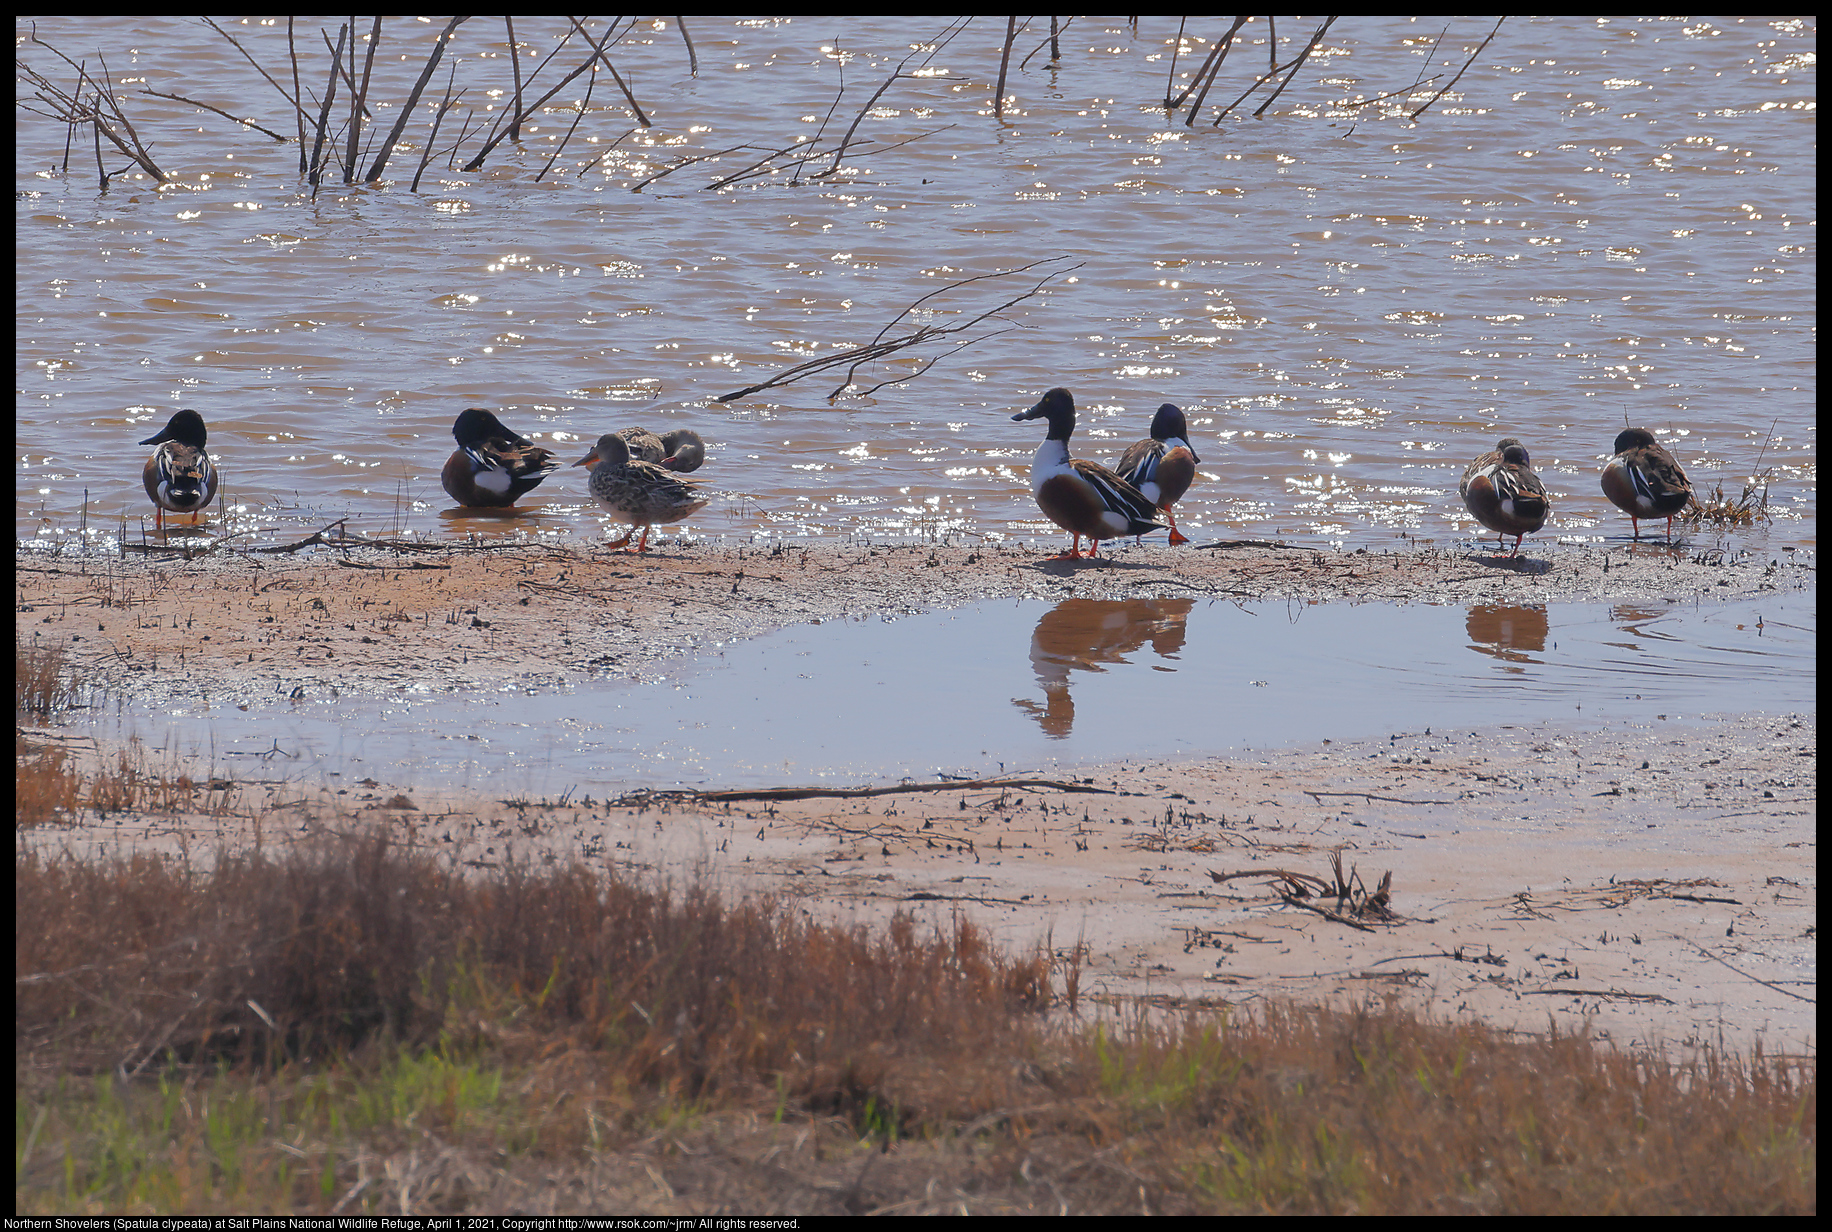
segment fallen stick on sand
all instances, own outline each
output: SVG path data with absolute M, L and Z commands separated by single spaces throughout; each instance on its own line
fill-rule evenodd
M 1413 805 L 1442 805 L 1455 803 L 1451 801 L 1435 800 L 1415 800 L 1358 792 L 1338 792 L 1305 790 L 1304 793 L 1320 800 L 1323 796 L 1338 797 L 1360 797 L 1371 801 L 1375 800 Z
M 706 802 L 750 800 L 795 800 L 815 798 L 839 798 L 872 797 L 898 793 L 985 789 L 995 787 L 1038 787 L 1083 794 L 1124 794 L 1112 789 L 1052 780 L 1034 779 L 984 779 L 980 780 L 909 784 L 887 787 L 847 789 L 794 787 L 750 790 L 702 791 L 641 793 L 651 797 L 667 797 Z

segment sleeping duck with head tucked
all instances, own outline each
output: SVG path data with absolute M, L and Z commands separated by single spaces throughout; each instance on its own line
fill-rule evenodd
M 628 427 L 615 434 L 624 439 L 632 459 L 655 464 L 680 473 L 688 473 L 697 470 L 705 462 L 705 446 L 701 436 L 689 429 L 676 429 L 659 435 L 643 427 Z
M 1119 475 L 1098 463 L 1070 458 L 1068 444 L 1075 426 L 1075 405 L 1069 391 L 1060 387 L 1049 390 L 1033 408 L 1013 415 L 1013 421 L 1045 418 L 1050 431 L 1034 456 L 1031 479 L 1037 503 L 1047 517 L 1074 536 L 1070 550 L 1056 559 L 1080 559 L 1079 542 L 1084 535 L 1092 541 L 1087 557 L 1096 557 L 1099 540 L 1148 533 L 1166 527 L 1158 520 L 1156 503 Z
M 540 484 L 548 476 L 562 467 L 551 452 L 507 429 L 491 411 L 475 408 L 465 410 L 454 423 L 453 435 L 458 447 L 447 460 L 440 478 L 445 491 L 462 506 L 478 508 L 505 508 Z

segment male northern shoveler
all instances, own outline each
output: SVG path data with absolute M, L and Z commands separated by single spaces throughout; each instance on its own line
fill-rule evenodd
M 642 539 L 633 551 L 646 552 L 646 540 L 653 524 L 676 522 L 689 516 L 709 503 L 698 485 L 654 463 L 631 459 L 627 442 L 619 434 L 602 435 L 590 453 L 572 466 L 591 466 L 589 489 L 593 499 L 616 519 L 631 524 L 631 530 L 608 546 L 616 550 L 624 547 L 639 525 L 642 529 Z
M 1523 534 L 1537 532 L 1544 524 L 1549 514 L 1549 499 L 1541 482 L 1532 469 L 1528 452 L 1518 439 L 1509 437 L 1499 441 L 1496 450 L 1478 456 L 1466 469 L 1458 489 L 1469 512 L 1481 525 L 1502 535 L 1510 533 L 1517 535 L 1514 555 L 1518 556 Z
M 548 475 L 561 468 L 553 453 L 508 430 L 490 411 L 474 408 L 465 410 L 456 420 L 452 431 L 458 446 L 442 469 L 441 482 L 446 492 L 463 507 L 505 508 L 540 484 Z
M 1601 483 L 1603 492 L 1612 503 L 1631 516 L 1635 539 L 1639 539 L 1639 520 L 1666 517 L 1668 522 L 1668 538 L 1672 533 L 1672 518 L 1687 507 L 1693 496 L 1691 485 L 1679 463 L 1646 429 L 1626 429 L 1614 441 L 1615 452 L 1602 471 Z
M 1175 405 L 1166 402 L 1155 412 L 1149 438 L 1136 443 L 1126 450 L 1115 469 L 1120 476 L 1133 485 L 1165 514 L 1169 524 L 1169 542 L 1172 546 L 1189 542 L 1177 529 L 1171 506 L 1187 492 L 1196 474 L 1195 467 L 1200 460 L 1188 443 L 1189 435 L 1184 413 Z
M 207 431 L 203 418 L 193 410 L 181 409 L 171 417 L 164 429 L 139 444 L 159 446 L 144 465 L 143 478 L 145 490 L 157 509 L 156 526 L 162 531 L 164 512 L 189 513 L 193 519 L 213 501 L 218 485 L 218 474 L 206 451 Z
M 615 434 L 624 439 L 634 459 L 660 465 L 669 470 L 686 473 L 698 470 L 705 460 L 705 446 L 698 434 L 688 429 L 677 429 L 659 436 L 643 427 L 629 427 Z
M 1050 389 L 1035 407 L 1012 416 L 1013 421 L 1048 418 L 1049 432 L 1033 458 L 1032 485 L 1039 507 L 1054 522 L 1074 535 L 1071 550 L 1058 558 L 1079 559 L 1079 539 L 1085 535 L 1092 541 L 1088 557 L 1097 556 L 1098 540 L 1148 533 L 1166 527 L 1155 519 L 1156 505 L 1120 475 L 1098 464 L 1070 458 L 1067 446 L 1076 422 L 1072 395 L 1064 388 Z

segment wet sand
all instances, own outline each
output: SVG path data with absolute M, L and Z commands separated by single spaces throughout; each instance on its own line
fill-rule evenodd
M 1119 764 L 1078 771 L 1075 781 L 794 800 L 635 795 L 617 802 L 440 798 L 371 781 L 337 790 L 250 778 L 198 797 L 225 816 L 87 818 L 78 828 L 33 831 L 33 841 L 85 851 L 284 841 L 341 818 L 384 819 L 413 840 L 483 867 L 509 858 L 570 859 L 677 877 L 703 870 L 735 892 L 758 888 L 807 898 L 811 909 L 868 922 L 902 909 L 940 919 L 962 910 L 1011 943 L 1082 949 L 1083 1009 L 1143 995 L 1166 1007 L 1391 995 L 1444 1016 L 1473 1015 L 1516 1030 L 1589 1030 L 1626 1045 L 1711 1041 L 1788 1053 L 1814 1052 L 1816 716 L 1750 713 L 1682 724 L 1498 727 L 1476 732 L 1416 732 L 1239 757 Z M 1381 554 L 1240 543 L 1118 549 L 1111 561 L 1052 561 L 1032 547 L 668 544 L 642 558 L 560 546 L 396 551 L 368 546 L 140 559 L 18 559 L 20 635 L 65 644 L 88 680 L 141 695 L 383 691 L 407 682 L 451 689 L 516 682 L 535 687 L 585 674 L 643 678 L 667 657 L 788 625 L 869 611 L 909 612 L 1007 596 L 1114 598 L 1214 596 L 1318 602 L 1370 599 L 1523 605 L 1566 600 L 1679 603 L 1812 587 L 1812 559 L 1738 559 L 1659 546 L 1550 547 L 1519 560 L 1437 549 Z M 1276 870 L 1329 880 L 1335 850 L 1370 890 L 1391 870 L 1390 920 L 1361 929 L 1309 909 L 1336 902 L 1284 898 Z
M 174 553 L 115 559 L 20 556 L 16 563 L 21 635 L 63 643 L 96 683 L 151 698 L 207 687 L 218 697 L 241 688 L 252 696 L 386 693 L 405 684 L 452 691 L 517 683 L 536 688 L 583 676 L 648 679 L 662 660 L 794 624 L 875 612 L 902 614 L 1000 598 L 1066 599 L 1216 598 L 1317 603 L 1370 600 L 1530 605 L 1561 601 L 1689 603 L 1811 588 L 1815 559 L 1806 551 L 1739 557 L 1696 547 L 1531 545 L 1519 560 L 1464 548 L 1342 552 L 1259 541 L 1211 541 L 1180 548 L 1124 545 L 1097 560 L 1051 560 L 1062 544 L 941 545 L 664 543 L 643 557 L 575 546 L 443 545 L 395 549 L 352 542 L 285 554 L 218 549 L 186 559 Z

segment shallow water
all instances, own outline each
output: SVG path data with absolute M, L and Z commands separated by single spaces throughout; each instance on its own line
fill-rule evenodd
M 1771 549 L 1816 539 L 1816 23 L 1811 19 L 1511 18 L 1450 93 L 1414 124 L 1403 99 L 1348 105 L 1460 67 L 1492 23 L 1388 18 L 1345 17 L 1263 118 L 1248 104 L 1211 128 L 1217 100 L 1237 96 L 1267 60 L 1265 20 L 1248 25 L 1196 127 L 1152 104 L 1199 66 L 1224 19 L 1193 19 L 1173 70 L 1176 20 L 1075 21 L 1054 67 L 1044 53 L 1012 68 L 1003 119 L 991 113 L 1003 23 L 981 18 L 930 58 L 939 18 L 693 19 L 698 75 L 669 19 L 641 22 L 613 51 L 655 126 L 640 131 L 607 81 L 549 175 L 541 176 L 583 98 L 571 89 L 474 174 L 437 162 L 418 194 L 407 189 L 431 119 L 423 102 L 381 187 L 301 188 L 294 149 L 186 105 L 137 93 L 141 86 L 211 102 L 291 133 L 288 108 L 224 40 L 194 19 L 134 15 L 40 17 L 37 36 L 94 65 L 99 51 L 172 182 L 124 176 L 100 194 L 90 158 L 63 170 L 65 129 L 16 110 L 16 535 L 28 545 L 141 536 L 140 446 L 179 405 L 203 412 L 224 477 L 227 515 L 210 528 L 289 540 L 343 516 L 356 534 L 597 536 L 581 473 L 554 476 L 510 520 L 451 515 L 437 478 L 459 409 L 486 405 L 569 461 L 604 429 L 694 425 L 712 446 L 703 477 L 722 494 L 687 534 L 1058 537 L 1034 507 L 1024 477 L 1041 428 L 1008 420 L 1052 384 L 1072 387 L 1082 410 L 1076 454 L 1111 461 L 1168 398 L 1189 409 L 1202 475 L 1178 514 L 1191 534 L 1278 533 L 1367 542 L 1468 532 L 1455 484 L 1466 462 L 1506 433 L 1526 439 L 1555 502 L 1550 533 L 1583 539 L 1628 532 L 1600 495 L 1596 473 L 1624 419 L 1653 428 L 1703 484 L 1773 467 L 1776 526 L 1736 537 Z M 987 336 L 905 384 L 829 403 L 838 376 L 714 404 L 790 364 L 868 341 L 918 297 L 956 280 L 1056 257 L 1049 289 L 965 337 Z M 756 153 L 709 159 L 632 193 L 670 160 L 746 143 L 775 149 L 819 130 L 845 73 L 837 130 L 906 56 L 908 73 L 877 100 L 840 175 L 792 184 L 789 172 L 709 191 Z M 460 29 L 447 61 L 464 96 L 438 141 L 494 119 L 511 84 L 502 27 L 479 17 Z M 439 23 L 387 21 L 371 88 L 378 125 L 393 120 Z M 980 282 L 944 295 L 907 321 L 951 325 L 1022 291 Z M 229 27 L 271 71 L 285 64 L 285 21 L 264 17 Z M 522 18 L 516 35 L 538 56 L 564 32 L 558 19 Z M 69 76 L 20 24 L 23 61 Z M 907 355 L 860 373 L 859 386 L 914 371 Z M 1285 60 L 1311 33 L 1294 19 L 1278 26 Z
M 118 706 L 103 728 L 169 745 L 184 766 L 243 777 L 373 777 L 386 783 L 532 795 L 611 794 L 642 786 L 753 786 L 1064 769 L 1100 761 L 1264 749 L 1294 742 L 1545 722 L 1674 721 L 1730 710 L 1815 710 L 1816 596 L 1800 594 L 1718 604 L 1491 606 L 1236 604 L 1202 600 L 999 602 L 899 619 L 832 622 L 783 630 L 686 663 L 671 679 L 643 685 L 591 682 L 560 693 L 308 702 L 264 708 Z

